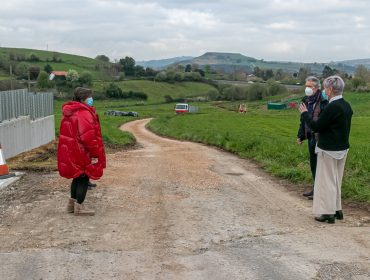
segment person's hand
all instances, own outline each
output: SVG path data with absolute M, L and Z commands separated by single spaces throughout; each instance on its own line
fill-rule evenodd
M 297 144 L 300 145 L 302 144 L 302 142 L 300 138 L 297 138 Z
M 299 110 L 301 114 L 308 111 L 306 105 L 303 103 L 301 103 L 299 107 Z

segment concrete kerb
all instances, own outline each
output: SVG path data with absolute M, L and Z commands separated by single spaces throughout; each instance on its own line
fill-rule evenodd
M 19 180 L 26 173 L 22 172 L 15 172 L 15 176 L 8 178 L 4 179 L 0 179 L 0 190 L 2 189 L 10 186 Z

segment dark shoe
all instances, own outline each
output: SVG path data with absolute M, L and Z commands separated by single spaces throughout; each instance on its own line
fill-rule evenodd
M 88 183 L 88 190 L 92 190 L 93 187 L 94 189 L 97 185 L 98 184 L 91 183 L 89 180 Z
M 343 220 L 344 218 L 344 216 L 342 210 L 338 210 L 340 211 L 336 211 L 335 216 L 335 218 L 339 220 Z
M 308 198 L 307 196 L 308 200 L 313 200 L 313 196 L 308 196 Z
M 308 192 L 303 193 L 303 196 L 308 197 L 313 196 L 314 191 L 313 190 Z
M 330 224 L 334 224 L 335 222 L 335 216 L 333 215 L 322 215 L 319 217 L 315 217 L 315 220 L 321 222 L 328 222 Z

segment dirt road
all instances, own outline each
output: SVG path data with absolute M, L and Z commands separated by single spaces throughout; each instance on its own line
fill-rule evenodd
M 145 129 L 146 119 L 125 124 L 122 129 L 132 131 L 141 146 L 134 150 L 119 152 L 108 156 L 108 167 L 103 178 L 96 189 L 88 192 L 86 203 L 96 209 L 95 217 L 78 217 L 65 213 L 69 181 L 59 178 L 58 174 L 29 174 L 17 185 L 12 188 L 0 191 L 0 279 L 228 279 L 370 279 L 370 222 L 369 213 L 344 208 L 345 219 L 333 225 L 316 223 L 311 214 L 311 201 L 305 200 L 295 191 L 290 191 L 279 181 L 268 176 L 252 163 L 216 149 L 193 143 L 174 141 L 158 137 Z

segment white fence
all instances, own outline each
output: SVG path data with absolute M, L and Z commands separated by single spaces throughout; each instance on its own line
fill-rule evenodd
M 21 90 L 3 91 L 0 92 L 0 122 L 6 120 L 10 120 L 17 117 L 29 115 L 32 121 L 38 118 L 49 116 L 53 114 L 53 93 L 31 93 L 26 89 L 19 89 Z
M 0 142 L 2 146 L 5 158 L 9 158 L 18 154 L 46 144 L 55 139 L 55 128 L 53 110 L 53 95 L 50 93 L 30 93 L 26 90 L 16 90 L 14 91 L 0 92 Z

